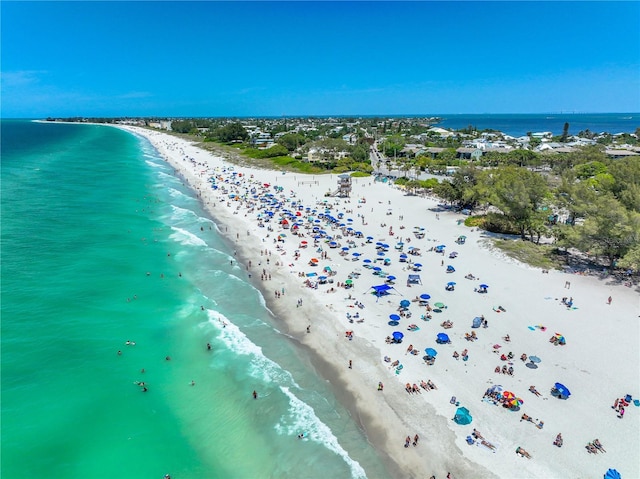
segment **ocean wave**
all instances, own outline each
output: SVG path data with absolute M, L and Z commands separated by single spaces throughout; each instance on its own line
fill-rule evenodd
M 366 478 L 366 473 L 360 464 L 356 461 L 352 459 L 339 443 L 336 437 L 328 426 L 321 421 L 316 415 L 312 407 L 295 396 L 288 387 L 282 386 L 279 388 L 289 399 L 290 408 L 288 416 L 282 417 L 280 421 L 276 426 L 276 431 L 281 434 L 286 434 L 292 436 L 302 433 L 310 440 L 319 443 L 342 458 L 349 467 L 351 471 L 351 478 Z
M 207 243 L 203 239 L 196 235 L 184 229 L 178 227 L 172 226 L 171 229 L 175 232 L 169 236 L 171 239 L 176 241 L 183 245 L 203 246 L 207 247 Z
M 156 168 L 166 168 L 166 165 L 163 164 L 158 162 L 158 159 L 150 155 L 143 155 L 143 157 L 150 158 L 152 159 L 145 159 L 145 164 L 151 167 Z
M 218 331 L 218 339 L 222 341 L 228 348 L 236 354 L 250 357 L 250 364 L 248 370 L 250 375 L 265 382 L 267 384 L 272 383 L 289 385 L 299 388 L 292 375 L 273 361 L 266 357 L 263 353 L 262 348 L 254 343 L 234 324 L 228 320 L 228 318 L 218 311 L 207 309 L 207 313 L 209 317 L 208 323 L 214 326 Z
M 199 215 L 194 211 L 188 208 L 183 208 L 177 205 L 171 204 L 172 213 L 172 219 L 179 221 L 189 219 L 195 219 L 196 223 L 201 223 L 213 225 L 215 224 L 211 219 Z

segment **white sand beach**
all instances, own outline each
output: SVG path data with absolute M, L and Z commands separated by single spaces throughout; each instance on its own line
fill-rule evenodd
M 337 175 L 305 175 L 235 166 L 175 136 L 133 127 L 122 127 L 147 138 L 199 196 L 238 255 L 238 274 L 250 274 L 285 332 L 309 351 L 320 374 L 330 382 L 396 477 L 443 478 L 450 472 L 453 478 L 597 478 L 613 467 L 625 478 L 640 478 L 640 408 L 632 402 L 640 398 L 640 296 L 636 289 L 591 276 L 553 271 L 546 273 L 506 258 L 486 247 L 487 233 L 463 226 L 463 216 L 440 208 L 433 199 L 406 195 L 400 188 L 368 178 L 354 178 L 351 198 L 324 197 L 326 192 L 337 190 Z M 513 410 L 482 396 L 493 387 L 502 394 L 510 392 L 523 403 Z M 459 425 L 453 419 L 459 406 L 469 409 L 472 423 Z M 396 326 L 389 325 L 390 315 L 398 314 L 401 300 L 411 302 Z M 556 382 L 569 389 L 570 397 L 561 400 L 550 393 Z M 612 405 L 629 394 L 631 398 L 621 419 Z M 372 294 L 372 286 L 387 284 L 392 287 L 385 296 Z M 438 351 L 432 366 L 424 361 L 426 347 Z M 605 449 L 591 454 L 586 447 L 597 438 Z M 395 331 L 405 335 L 401 343 L 384 341 Z M 405 448 L 405 438 L 419 434 L 418 445 Z M 484 317 L 487 327 L 471 328 L 474 317 Z M 437 344 L 437 333 L 447 333 L 451 343 Z M 407 284 L 408 274 L 419 274 L 421 284 Z M 287 228 L 279 222 L 284 210 L 291 211 Z M 431 295 L 427 305 L 414 300 L 424 294 Z M 563 336 L 565 345 L 549 342 L 557 334 Z M 406 384 L 419 386 L 417 392 L 406 392 Z M 527 451 L 530 459 L 515 453 L 519 447 Z M 445 291 L 447 282 L 455 282 L 455 291 Z M 480 284 L 488 284 L 487 293 L 477 293 Z M 562 447 L 553 444 L 558 434 L 562 433 Z M 445 244 L 444 255 L 431 250 Z M 421 381 L 432 383 L 436 388 L 421 387 Z M 467 236 L 464 244 L 455 243 L 461 235 Z M 495 373 L 504 367 L 513 374 Z M 331 248 L 327 235 L 338 245 Z M 389 246 L 377 250 L 377 242 Z M 440 324 L 451 321 L 450 329 Z M 326 234 L 313 232 L 314 226 Z M 566 297 L 570 307 L 560 301 Z

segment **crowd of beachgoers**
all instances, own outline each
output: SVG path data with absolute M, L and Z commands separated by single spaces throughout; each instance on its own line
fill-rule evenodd
M 149 139 L 202 201 L 233 249 L 239 272 L 255 282 L 286 336 L 302 344 L 318 364 L 318 372 L 340 392 L 351 412 L 359 417 L 364 432 L 401 477 L 596 477 L 614 466 L 626 477 L 640 477 L 640 396 L 637 345 L 640 330 L 638 291 L 591 276 L 530 268 L 486 247 L 490 234 L 463 225 L 464 217 L 432 199 L 407 195 L 401 188 L 369 178 L 352 178 L 349 196 L 337 197 L 337 175 L 314 176 L 236 166 L 176 137 L 144 129 L 125 127 Z

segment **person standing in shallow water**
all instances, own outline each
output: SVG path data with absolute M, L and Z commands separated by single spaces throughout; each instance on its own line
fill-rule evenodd
M 258 396 L 256 391 L 254 390 L 252 394 L 253 398 L 256 399 L 257 399 Z

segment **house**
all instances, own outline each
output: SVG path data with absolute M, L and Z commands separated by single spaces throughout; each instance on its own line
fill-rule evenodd
M 606 151 L 605 149 L 605 154 L 611 158 L 616 159 L 626 158 L 634 156 L 640 156 L 640 153 L 636 151 L 625 150 L 619 149 L 607 149 Z

